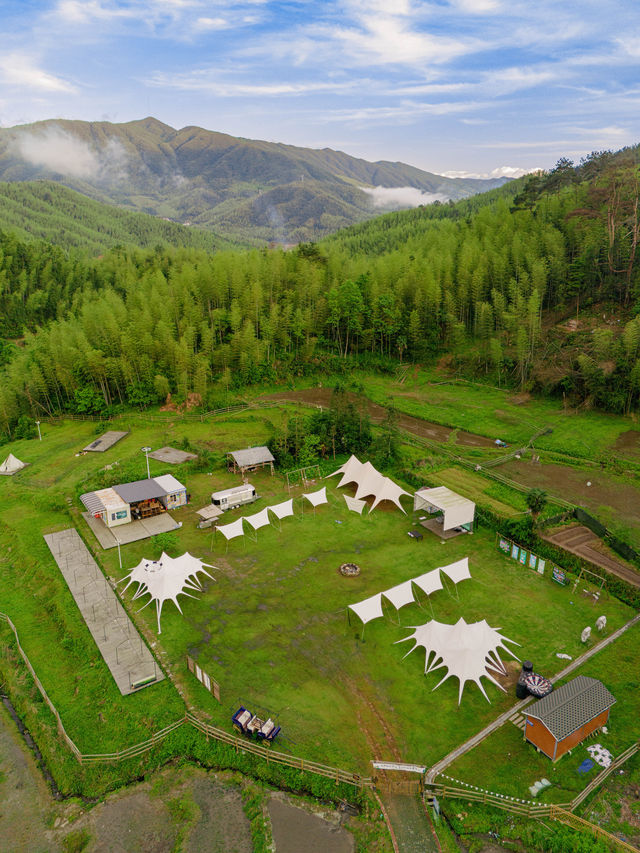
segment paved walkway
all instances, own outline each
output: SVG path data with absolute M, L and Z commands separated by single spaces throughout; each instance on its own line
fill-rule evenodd
M 430 768 L 425 775 L 425 783 L 434 782 L 437 776 L 459 757 L 469 751 L 476 746 L 489 735 L 501 726 L 516 713 L 535 699 L 530 696 L 517 703 L 499 716 L 490 724 L 467 741 L 458 747 Z M 550 679 L 554 683 L 566 677 L 588 660 L 618 638 L 631 627 L 640 621 L 640 612 L 626 624 L 573 661 L 565 668 Z
M 400 853 L 438 853 L 441 849 L 434 835 L 422 805 L 419 795 L 385 794 L 382 797 L 389 821 L 393 827 L 397 848 Z
M 102 520 L 85 511 L 82 515 L 102 548 L 106 550 L 135 541 L 139 541 L 161 533 L 177 530 L 180 526 L 167 511 L 143 520 L 132 521 L 126 524 L 122 524 L 112 529 L 108 528 Z
M 115 593 L 74 527 L 44 537 L 84 619 L 94 640 L 122 694 L 126 695 L 141 688 L 132 686 L 146 680 L 150 684 L 163 679 L 164 675 L 120 603 Z

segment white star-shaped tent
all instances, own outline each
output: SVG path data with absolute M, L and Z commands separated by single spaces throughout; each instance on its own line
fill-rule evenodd
M 501 647 L 518 660 L 514 653 L 504 643 L 520 644 L 501 635 L 498 629 L 491 628 L 485 620 L 469 624 L 462 617 L 454 626 L 432 620 L 421 626 L 414 626 L 414 634 L 396 642 L 404 642 L 410 639 L 414 639 L 414 645 L 407 655 L 420 646 L 426 649 L 425 674 L 444 667 L 448 670 L 443 679 L 432 689 L 436 689 L 451 676 L 459 678 L 459 705 L 466 681 L 475 682 L 485 698 L 490 701 L 481 682 L 481 677 L 486 677 L 500 689 L 505 690 L 493 676 L 492 672 L 506 675 L 506 670 L 497 651 Z
M 160 619 L 163 605 L 166 600 L 172 600 L 182 615 L 182 611 L 178 599 L 179 594 L 194 598 L 189 591 L 202 592 L 202 587 L 197 574 L 203 573 L 214 580 L 204 567 L 215 568 L 194 557 L 187 552 L 175 559 L 163 552 L 159 560 L 155 561 L 143 559 L 119 583 L 128 580 L 123 592 L 133 583 L 137 583 L 138 587 L 133 597 L 133 601 L 147 594 L 151 596 L 149 600 L 141 609 L 156 601 L 158 633 L 161 633 Z

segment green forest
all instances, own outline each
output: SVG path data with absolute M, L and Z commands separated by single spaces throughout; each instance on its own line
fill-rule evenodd
M 640 282 L 636 250 L 640 233 L 638 147 L 617 152 L 595 152 L 576 165 L 563 159 L 553 168 L 461 202 L 436 204 L 387 215 L 341 231 L 319 243 L 301 244 L 294 249 L 217 250 L 162 244 L 147 248 L 117 245 L 100 256 L 24 237 L 7 227 L 0 234 L 0 288 L 1 344 L 0 427 L 7 437 L 24 427 L 24 418 L 66 412 L 105 414 L 123 407 L 154 405 L 171 393 L 176 400 L 190 399 L 208 409 L 224 404 L 225 394 L 252 384 L 326 371 L 347 373 L 353 363 L 391 371 L 399 362 L 430 363 L 440 361 L 457 373 L 614 412 L 631 412 L 640 404 Z

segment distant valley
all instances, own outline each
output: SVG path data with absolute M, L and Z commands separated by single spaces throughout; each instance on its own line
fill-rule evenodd
M 506 183 L 505 177 L 490 180 L 443 177 L 399 162 L 368 162 L 331 149 L 318 150 L 240 138 L 191 126 L 176 130 L 152 118 L 120 124 L 63 120 L 53 120 L 0 130 L 0 182 L 55 181 L 94 200 L 211 231 L 233 241 L 258 245 L 271 242 L 289 244 L 319 239 L 337 230 L 390 210 L 429 202 L 461 199 Z

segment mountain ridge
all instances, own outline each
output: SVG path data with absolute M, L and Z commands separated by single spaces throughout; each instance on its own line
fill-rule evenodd
M 375 207 L 371 195 L 376 189 L 412 191 L 417 199 L 422 192 L 427 203 L 435 198 L 456 200 L 505 183 L 507 179 L 480 179 L 446 178 L 397 161 L 370 162 L 330 148 L 310 149 L 279 142 L 246 139 L 192 125 L 176 129 L 150 116 L 129 122 L 119 123 L 55 119 L 0 129 L 0 181 L 53 180 L 96 200 L 202 227 L 234 240 L 299 242 L 319 239 L 342 227 L 376 216 L 385 209 L 407 207 L 407 203 Z

